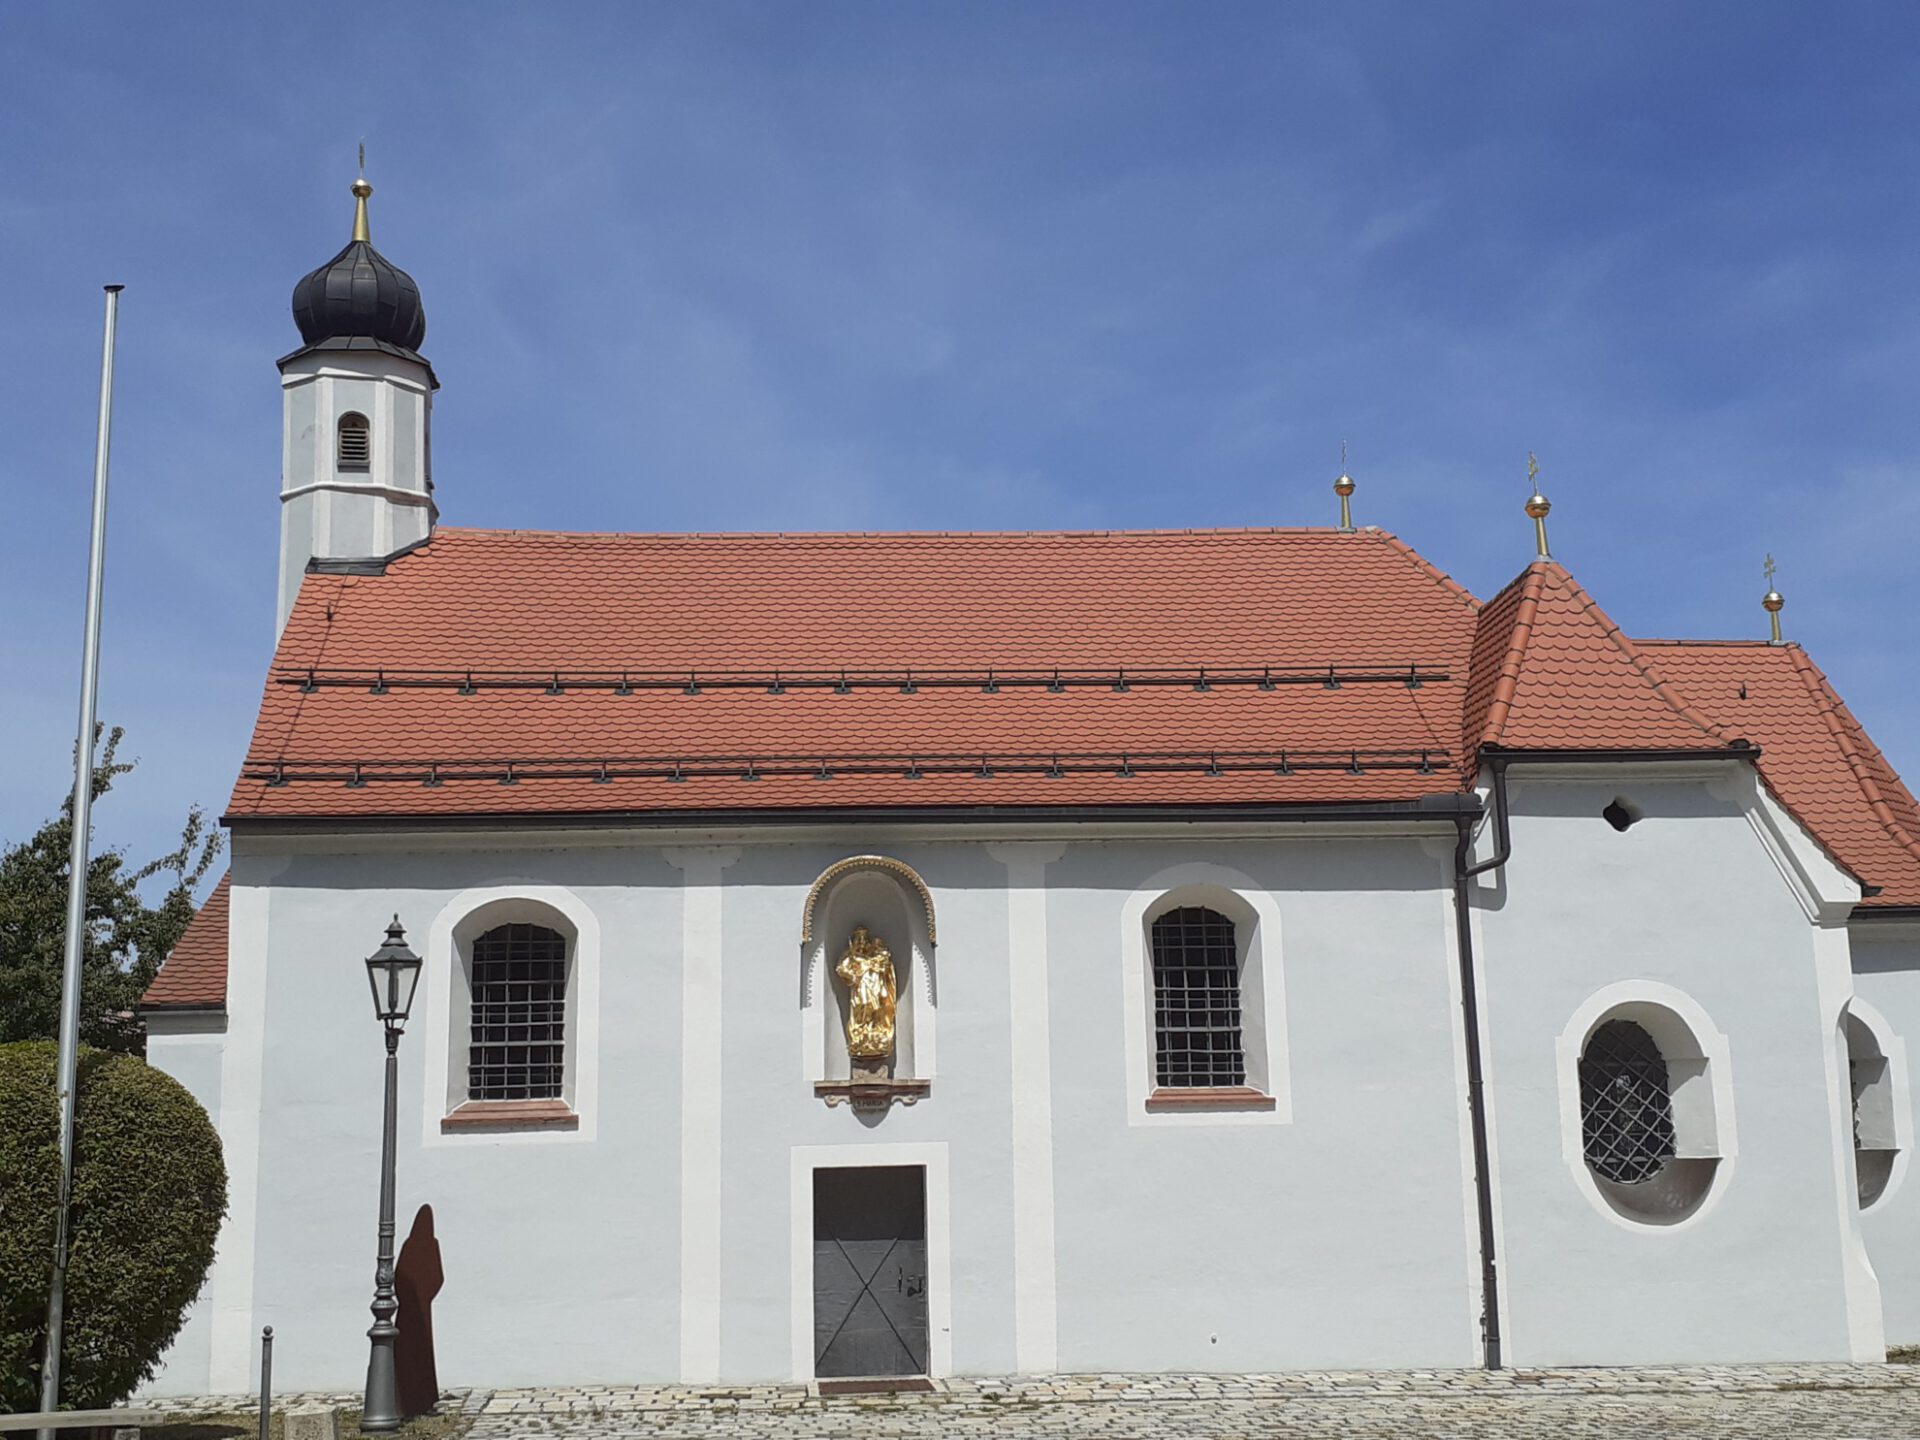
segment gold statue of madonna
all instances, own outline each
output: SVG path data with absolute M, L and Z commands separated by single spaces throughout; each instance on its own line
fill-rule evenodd
M 857 1060 L 884 1060 L 892 1055 L 895 1047 L 896 977 L 891 955 L 885 945 L 864 926 L 857 926 L 835 972 L 849 987 L 851 1002 L 847 1039 L 849 1056 Z

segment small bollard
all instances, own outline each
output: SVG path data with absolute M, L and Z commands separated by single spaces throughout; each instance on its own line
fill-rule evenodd
M 265 1326 L 262 1333 L 261 1369 L 259 1399 L 259 1440 L 270 1440 L 271 1416 L 271 1377 L 273 1338 L 272 1326 Z

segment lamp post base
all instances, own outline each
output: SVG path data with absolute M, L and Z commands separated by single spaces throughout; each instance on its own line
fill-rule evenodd
M 390 1320 L 377 1322 L 368 1332 L 371 1346 L 360 1427 L 361 1433 L 378 1434 L 399 1430 L 402 1420 L 398 1406 L 395 1361 L 395 1343 L 397 1329 Z

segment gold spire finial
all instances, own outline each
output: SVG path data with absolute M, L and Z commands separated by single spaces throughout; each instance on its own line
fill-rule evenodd
M 367 202 L 373 191 L 373 186 L 365 179 L 365 146 L 363 140 L 359 146 L 359 175 L 351 187 L 351 193 L 357 198 L 353 234 L 353 241 L 370 243 L 370 231 Z
M 1769 613 L 1771 629 L 1771 643 L 1775 645 L 1783 644 L 1780 613 L 1784 606 L 1784 599 L 1773 583 L 1777 568 L 1774 558 L 1770 553 L 1766 557 L 1764 572 L 1770 586 L 1762 601 L 1763 608 Z
M 1347 470 L 1347 459 L 1348 449 L 1347 442 L 1343 440 L 1341 448 L 1341 472 L 1333 487 L 1340 500 L 1341 511 L 1339 528 L 1342 533 L 1353 533 L 1354 527 L 1351 516 L 1350 499 L 1357 487 Z
M 1530 450 L 1528 464 L 1528 478 L 1532 488 L 1532 493 L 1526 505 L 1526 513 L 1534 520 L 1536 528 L 1537 558 L 1543 560 L 1551 560 L 1545 520 L 1551 510 L 1551 504 L 1541 492 L 1538 483 L 1540 468 L 1536 455 Z

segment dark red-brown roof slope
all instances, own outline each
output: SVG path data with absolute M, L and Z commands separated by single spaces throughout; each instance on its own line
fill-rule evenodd
M 1393 536 L 1311 530 L 825 535 L 607 535 L 446 530 L 377 574 L 308 576 L 286 628 L 230 814 L 235 818 L 913 807 L 1259 804 L 1406 800 L 1459 787 L 1461 695 L 1478 602 Z
M 1723 749 L 1731 738 L 1654 674 L 1638 648 L 1563 568 L 1551 561 L 1535 562 L 1481 611 L 1464 711 L 1465 750 L 1471 755 L 1487 744 L 1512 749 L 1584 750 Z
M 203 1008 L 224 1006 L 228 965 L 230 875 L 223 875 L 187 926 L 146 991 L 142 1001 L 142 1008 Z
M 1853 875 L 1881 892 L 1863 900 L 1863 909 L 1920 905 L 1920 806 L 1823 675 L 1798 645 L 1776 646 L 1759 642 L 1697 642 L 1643 641 L 1639 645 L 1655 667 L 1726 730 L 1746 736 L 1761 747 L 1760 768 L 1771 790 Z

